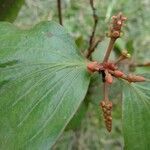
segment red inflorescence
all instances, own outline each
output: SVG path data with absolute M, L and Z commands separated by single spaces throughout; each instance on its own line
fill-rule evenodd
M 119 38 L 121 33 L 121 28 L 124 22 L 127 18 L 122 15 L 122 13 L 120 13 L 117 15 L 112 17 L 113 21 L 112 22 L 112 26 L 110 27 L 110 31 L 109 36 L 113 38 Z

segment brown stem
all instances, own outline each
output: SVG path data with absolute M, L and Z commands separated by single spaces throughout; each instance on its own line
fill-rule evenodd
M 150 67 L 150 62 L 148 62 L 146 63 L 135 64 L 131 64 L 130 66 L 135 67 Z
M 108 94 L 108 85 L 105 81 L 103 84 L 104 97 L 104 101 L 109 101 Z
M 107 49 L 105 55 L 103 62 L 107 62 L 109 58 L 111 52 L 114 46 L 114 44 L 117 38 L 111 38 Z
M 95 47 L 94 45 L 93 47 L 94 38 L 97 26 L 98 22 L 98 16 L 96 14 L 96 8 L 94 6 L 94 2 L 93 1 L 95 0 L 90 0 L 90 4 L 93 14 L 94 25 L 93 26 L 92 33 L 89 40 L 89 46 L 87 50 L 87 53 L 86 57 L 89 58 L 94 51 L 98 44 L 101 40 L 98 40 Z
M 121 55 L 114 63 L 115 65 L 119 64 L 122 60 L 127 59 L 125 57 Z
M 61 4 L 61 0 L 57 0 L 57 4 L 58 12 L 59 22 L 62 26 L 63 25 L 62 21 L 62 17 Z
M 100 37 L 98 40 L 93 43 L 90 49 L 89 48 L 86 54 L 86 58 L 90 58 L 91 55 L 97 47 L 98 45 L 102 40 Z

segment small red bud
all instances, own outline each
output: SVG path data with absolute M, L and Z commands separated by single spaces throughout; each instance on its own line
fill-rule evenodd
M 123 24 L 122 23 L 122 21 L 120 20 L 116 23 L 119 25 Z
M 101 66 L 97 63 L 99 62 L 93 61 L 95 62 L 92 62 L 87 65 L 87 69 L 91 72 L 94 73 L 92 72 L 99 71 L 100 67 Z
M 118 38 L 120 35 L 119 31 L 113 31 L 112 36 L 116 38 Z
M 105 102 L 103 101 L 101 101 L 100 104 L 101 107 L 104 107 L 105 106 Z
M 127 20 L 127 17 L 122 16 L 122 21 L 123 21 Z
M 117 16 L 112 16 L 112 19 L 117 19 Z
M 107 104 L 106 108 L 108 109 L 106 110 L 111 110 L 113 105 L 112 102 L 109 102 L 109 104 Z
M 114 76 L 119 77 L 123 76 L 124 74 L 124 73 L 118 70 L 115 70 L 114 72 Z
M 105 77 L 105 79 L 108 84 L 112 84 L 113 80 L 113 78 L 111 74 L 109 73 L 107 73 Z
M 112 121 L 112 117 L 110 115 L 109 117 L 108 115 L 107 120 Z
M 143 82 L 147 80 L 143 77 L 141 76 L 132 75 L 128 75 L 128 78 L 130 82 Z

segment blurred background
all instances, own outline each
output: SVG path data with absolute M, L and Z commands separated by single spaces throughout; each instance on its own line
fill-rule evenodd
M 110 90 L 110 100 L 112 100 L 114 105 L 113 108 L 113 128 L 111 133 L 108 133 L 103 122 L 102 113 L 99 106 L 99 101 L 103 99 L 101 84 L 101 80 L 99 75 L 97 75 L 92 77 L 92 80 L 89 88 L 88 93 L 84 101 L 75 115 L 67 127 L 65 131 L 58 140 L 53 147 L 53 150 L 121 150 L 124 146 L 124 142 L 122 134 L 121 107 L 121 86 L 119 82 L 115 80 Z M 129 72 L 133 72 L 139 74 L 145 73 L 150 71 L 150 67 L 136 67 L 137 64 L 145 63 L 150 62 L 150 1 L 148 0 L 94 0 L 94 5 L 96 9 L 96 13 L 99 19 L 98 25 L 96 31 L 96 37 L 99 37 L 103 40 L 99 44 L 92 56 L 94 60 L 101 61 L 104 55 L 104 52 L 108 44 L 108 39 L 106 36 L 110 23 L 111 16 L 116 14 L 121 11 L 128 18 L 126 25 L 123 29 L 123 36 L 117 40 L 114 50 L 111 56 L 112 60 L 119 55 L 122 50 L 127 49 L 132 56 L 130 60 L 124 62 L 120 67 L 125 69 Z M 71 34 L 75 41 L 77 45 L 79 50 L 83 53 L 88 47 L 89 38 L 91 34 L 94 22 L 92 15 L 92 10 L 90 6 L 89 0 L 62 0 L 62 12 L 63 24 L 66 29 Z M 40 22 L 46 20 L 53 20 L 58 22 L 57 0 L 26 0 L 22 4 L 18 14 L 13 23 L 19 27 L 25 29 L 27 29 Z

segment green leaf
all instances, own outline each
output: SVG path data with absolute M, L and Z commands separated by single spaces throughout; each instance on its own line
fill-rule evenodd
M 106 12 L 106 16 L 105 20 L 107 23 L 112 15 L 112 12 L 115 6 L 117 1 L 115 0 L 111 0 Z
M 134 53 L 134 41 L 131 39 L 129 39 L 126 44 L 126 48 L 131 55 Z
M 90 76 L 86 68 L 86 61 L 76 48 L 75 43 L 63 27 L 53 22 L 44 22 L 37 25 L 30 30 L 20 30 L 9 23 L 1 23 L 0 26 L 0 80 L 0 117 L 1 115 L 0 124 L 0 149 L 15 150 L 21 149 L 44 150 L 48 150 L 55 142 L 64 129 L 67 124 L 73 116 L 84 98 L 88 88 Z
M 126 43 L 124 42 L 126 41 L 121 38 L 117 39 L 117 40 L 114 47 L 115 51 L 115 54 L 120 55 L 123 49 L 124 51 L 126 48 L 126 44 L 125 46 Z
M 148 73 L 150 72 L 150 67 L 147 66 L 143 67 L 145 66 L 141 67 L 136 67 L 135 73 L 136 72 L 137 74 L 141 74 Z
M 71 129 L 74 130 L 78 130 L 81 125 L 82 120 L 83 120 L 86 115 L 87 109 L 88 109 L 88 105 L 83 101 L 83 102 L 78 109 L 74 116 L 68 124 L 65 130 L 66 130 L 66 131 Z
M 13 22 L 15 19 L 21 7 L 24 2 L 24 0 L 0 0 L 0 21 L 8 21 Z
M 75 42 L 78 47 L 78 48 L 82 48 L 84 44 L 83 45 L 84 41 L 83 36 L 78 36 L 75 41 Z
M 150 149 L 150 125 L 149 121 L 150 117 L 150 86 L 149 82 L 145 82 L 145 83 L 138 84 L 132 83 L 127 83 L 124 85 L 123 102 L 123 127 L 125 143 L 125 149 L 130 150 L 146 150 Z

